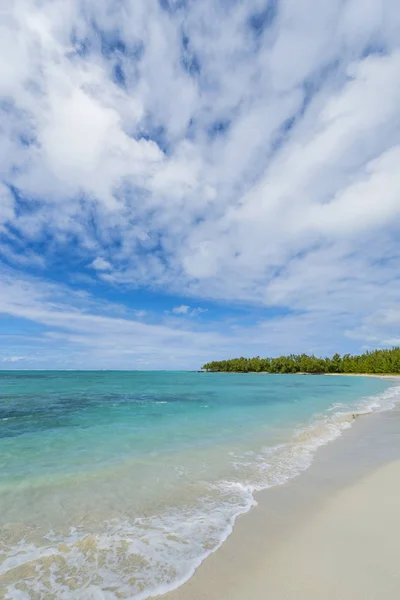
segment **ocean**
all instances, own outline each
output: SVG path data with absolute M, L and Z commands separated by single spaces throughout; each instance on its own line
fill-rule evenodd
M 318 447 L 340 436 L 359 414 L 391 408 L 400 396 L 400 387 L 393 381 L 375 378 L 322 376 L 176 372 L 109 372 L 1 371 L 0 382 L 0 598 L 16 600 L 96 600 L 145 599 L 174 588 L 190 578 L 197 566 L 223 543 L 232 530 L 236 517 L 255 506 L 255 492 L 284 482 L 298 475 L 311 464 Z

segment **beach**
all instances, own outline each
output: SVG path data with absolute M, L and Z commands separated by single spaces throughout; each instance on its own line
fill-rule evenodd
M 256 494 L 258 506 L 248 514 L 239 518 L 232 535 L 222 547 L 205 561 L 186 585 L 162 598 L 166 600 L 263 600 L 270 597 L 276 600 L 372 600 L 380 598 L 397 600 L 400 596 L 400 569 L 398 563 L 400 552 L 400 516 L 398 508 L 400 493 L 400 407 L 388 412 L 368 415 L 362 418 L 336 442 L 320 449 L 312 465 L 307 471 L 283 485 Z
M 400 203 L 400 0 L 293 0 L 3 0 L 0 12 L 1 162 L 0 199 L 0 600 L 400 600 Z
M 357 598 L 353 589 L 361 589 L 359 598 L 369 598 L 361 587 L 359 570 L 366 569 L 376 584 L 368 582 L 368 593 L 390 585 L 396 534 L 399 528 L 396 512 L 400 430 L 399 385 L 386 379 L 362 377 L 306 377 L 293 375 L 215 374 L 209 376 L 187 372 L 84 372 L 26 372 L 22 374 L 0 373 L 2 385 L 0 451 L 0 534 L 2 543 L 0 561 L 0 597 L 9 600 L 122 600 L 144 600 L 164 594 L 165 600 L 222 599 Z M 353 531 L 361 532 L 361 547 L 352 545 Z M 389 586 L 385 598 L 394 597 Z M 376 564 L 380 570 L 370 570 L 369 564 Z

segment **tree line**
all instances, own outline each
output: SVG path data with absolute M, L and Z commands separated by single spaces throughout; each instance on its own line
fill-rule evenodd
M 357 355 L 346 354 L 342 356 L 337 353 L 331 357 L 319 358 L 313 355 L 302 354 L 298 355 L 294 354 L 272 358 L 260 358 L 259 356 L 251 358 L 240 357 L 227 360 L 213 361 L 205 364 L 201 369 L 211 372 L 238 372 L 242 373 L 253 372 L 284 373 L 299 373 L 322 374 L 326 373 L 383 374 L 400 374 L 400 346 L 395 348 L 370 351 Z

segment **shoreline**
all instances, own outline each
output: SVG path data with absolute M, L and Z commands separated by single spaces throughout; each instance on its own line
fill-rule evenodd
M 182 430 L 192 445 L 193 432 L 203 444 L 203 436 L 211 436 L 205 454 L 200 454 L 175 446 L 163 458 L 154 443 L 157 439 L 151 418 L 151 447 L 147 447 L 145 460 L 118 461 L 119 466 L 86 472 L 91 475 L 56 479 L 51 472 L 49 480 L 26 477 L 26 485 L 14 488 L 14 469 L 9 469 L 12 481 L 2 500 L 2 522 L 5 526 L 4 544 L 6 560 L 0 579 L 0 589 L 5 581 L 9 595 L 18 590 L 35 595 L 37 590 L 68 600 L 70 594 L 125 596 L 142 600 L 169 592 L 171 599 L 209 598 L 210 565 L 215 565 L 220 599 L 234 597 L 235 590 L 228 590 L 231 580 L 242 586 L 241 600 L 256 577 L 252 570 L 264 560 L 272 560 L 281 541 L 294 532 L 305 518 L 317 512 L 320 498 L 335 494 L 342 480 L 329 491 L 324 481 L 314 485 L 310 477 L 326 448 L 338 446 L 327 443 L 337 438 L 345 439 L 355 420 L 363 427 L 371 420 L 357 417 L 395 406 L 400 397 L 400 386 L 394 381 L 374 379 L 263 378 L 246 377 L 228 381 L 223 378 L 197 379 L 205 388 L 199 395 L 199 408 L 209 408 L 205 394 L 218 395 L 217 412 L 191 411 L 185 417 L 180 427 L 176 427 L 176 404 L 168 405 L 169 396 L 150 397 L 148 414 L 160 416 L 173 415 L 172 419 L 159 423 L 162 430 L 173 423 L 168 440 Z M 39 427 L 32 446 L 41 457 L 43 434 Z M 15 450 L 17 473 L 21 462 L 17 443 Z M 71 579 L 78 568 L 85 581 Z M 98 571 L 90 568 L 99 561 L 106 567 Z M 86 407 L 87 403 L 79 394 L 75 402 Z M 202 426 L 191 431 L 187 424 L 197 422 Z M 334 469 L 330 463 L 322 475 L 332 474 Z M 194 379 L 183 377 L 182 383 L 191 386 Z M 255 407 L 248 415 L 248 397 Z M 173 381 L 174 399 L 180 396 Z M 347 466 L 347 454 L 338 464 Z M 119 422 L 125 427 L 127 412 Z M 54 576 L 51 580 L 46 577 L 49 568 Z M 229 436 L 220 436 L 226 426 Z M 159 487 L 149 487 L 154 480 Z M 186 387 L 180 394 L 186 398 Z M 261 581 L 260 589 L 269 583 Z M 174 468 L 173 478 L 167 475 Z
M 328 444 L 319 448 L 310 467 L 298 476 L 284 484 L 255 493 L 257 506 L 247 513 L 238 517 L 231 536 L 198 567 L 191 579 L 177 589 L 156 597 L 162 600 L 223 600 L 264 599 L 267 592 L 276 600 L 312 600 L 344 598 L 365 600 L 369 595 L 355 595 L 355 590 L 362 585 L 348 574 L 349 581 L 330 595 L 325 586 L 335 588 L 335 579 L 328 581 L 312 572 L 315 589 L 302 579 L 302 571 L 312 568 L 319 556 L 329 555 L 329 548 L 339 548 L 344 540 L 349 562 L 357 549 L 353 548 L 346 532 L 355 529 L 361 534 L 371 538 L 368 556 L 360 557 L 361 566 L 370 560 L 376 548 L 376 560 L 380 561 L 381 546 L 376 538 L 377 530 L 373 525 L 373 516 L 382 512 L 386 520 L 379 519 L 379 529 L 388 545 L 396 545 L 395 531 L 400 522 L 396 511 L 387 505 L 386 498 L 398 498 L 400 491 L 400 458 L 400 444 L 397 433 L 400 423 L 400 406 L 390 410 L 368 414 L 368 418 L 358 419 L 355 426 L 345 431 L 335 444 Z M 379 596 L 395 600 L 400 596 L 400 573 L 395 593 L 389 590 Z M 350 520 L 345 507 L 363 504 L 366 504 L 360 514 L 352 512 Z M 313 531 L 315 552 L 308 551 L 307 537 Z M 300 568 L 293 547 L 308 562 Z M 317 566 L 322 574 L 331 567 L 329 562 Z M 296 581 L 296 592 L 286 587 L 287 580 Z M 373 495 L 377 485 L 382 491 Z M 329 531 L 327 544 L 323 533 Z M 379 579 L 375 586 L 385 585 Z M 369 589 L 374 589 L 373 582 L 369 582 Z M 353 590 L 348 597 L 346 589 Z
M 364 377 L 368 377 L 386 379 L 391 379 L 396 380 L 400 378 L 400 374 L 375 374 L 355 373 L 325 373 L 321 375 L 334 376 L 349 376 Z
M 327 376 L 335 376 L 358 377 L 367 377 L 372 378 L 391 379 L 396 380 L 400 378 L 400 374 L 386 374 L 352 373 L 312 373 L 304 372 L 282 373 L 273 372 L 265 371 L 228 371 L 196 371 L 197 373 L 212 374 L 222 373 L 227 374 L 239 374 L 246 375 L 250 374 L 265 375 L 291 375 L 314 376 L 320 377 Z

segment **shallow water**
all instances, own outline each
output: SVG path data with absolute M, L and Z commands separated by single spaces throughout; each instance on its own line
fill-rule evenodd
M 388 380 L 352 377 L 166 372 L 0 372 L 0 597 L 20 600 L 42 598 L 87 599 L 145 598 L 172 588 L 187 579 L 202 560 L 229 536 L 236 516 L 254 505 L 253 492 L 285 481 L 308 467 L 318 447 L 340 435 L 359 412 L 389 408 L 397 398 L 400 388 Z

